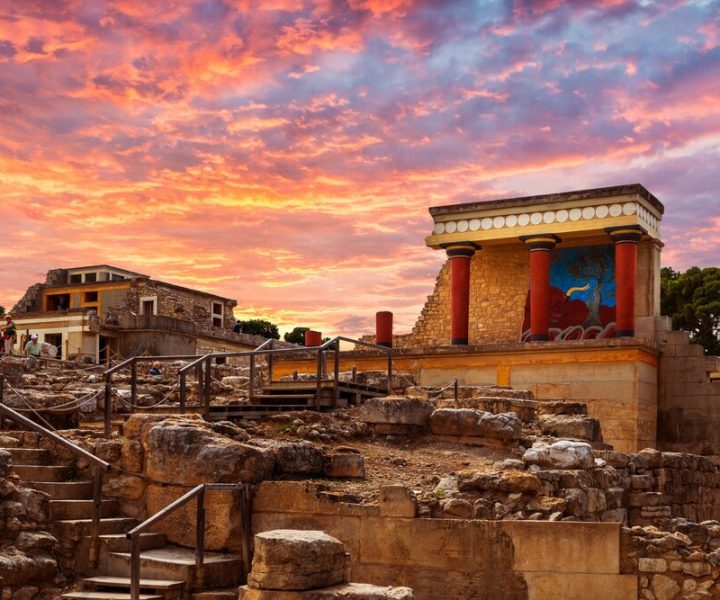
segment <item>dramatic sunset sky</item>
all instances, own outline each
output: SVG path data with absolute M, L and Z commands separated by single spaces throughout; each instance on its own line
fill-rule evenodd
M 0 304 L 10 308 L 30 284 L 41 281 L 49 268 L 108 263 L 239 300 L 240 317 L 265 317 L 285 328 L 310 325 L 327 335 L 372 333 L 375 310 L 394 310 L 397 333 L 411 329 L 444 256 L 423 246 L 433 226 L 426 207 L 433 205 L 640 182 L 665 203 L 663 263 L 676 268 L 720 265 L 720 0 L 306 0 L 0 0 L 0 192 L 3 207 L 0 254 Z

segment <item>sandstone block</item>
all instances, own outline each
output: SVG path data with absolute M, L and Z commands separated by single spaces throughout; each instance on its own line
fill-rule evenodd
M 432 433 L 438 435 L 470 436 L 506 440 L 515 440 L 521 436 L 522 423 L 515 413 L 502 413 L 496 415 L 488 412 L 472 409 L 451 409 L 447 408 L 437 410 L 432 413 L 430 421 Z
M 600 432 L 600 422 L 596 419 L 579 415 L 550 415 L 541 418 L 539 422 L 542 433 L 546 435 L 551 435 L 557 437 L 578 439 L 590 441 L 602 441 L 602 436 Z
M 285 592 L 253 589 L 248 586 L 240 586 L 238 600 L 414 600 L 413 592 L 410 588 L 378 586 L 358 583 L 347 583 L 320 589 L 297 592 Z
M 412 491 L 403 485 L 391 485 L 380 488 L 379 504 L 381 517 L 398 517 L 415 518 L 417 509 L 417 501 Z
M 549 401 L 544 401 L 539 403 L 538 412 L 541 415 L 578 415 L 587 416 L 587 406 L 585 403 L 575 402 Z
M 681 588 L 673 579 L 665 575 L 658 574 L 653 577 L 651 585 L 651 589 L 657 600 L 674 600 L 678 595 Z
M 668 568 L 666 560 L 659 558 L 640 558 L 638 562 L 638 570 L 641 572 L 662 573 L 666 572 Z
M 385 398 L 376 398 L 368 399 L 362 406 L 360 413 L 360 420 L 373 424 L 412 426 L 422 428 L 428 427 L 433 410 L 433 406 L 428 402 L 415 398 L 408 398 L 396 396 L 389 396 Z
M 281 529 L 260 533 L 255 536 L 255 553 L 250 574 L 248 576 L 248 586 L 255 589 L 296 591 L 327 587 L 343 582 L 346 556 L 344 546 L 340 541 L 320 531 L 285 530 Z
M 537 444 L 527 450 L 523 456 L 523 461 L 527 464 L 534 464 L 545 467 L 549 467 L 559 469 L 590 469 L 594 464 L 591 446 L 587 443 L 561 440 L 550 445 L 542 443 Z
M 326 477 L 347 478 L 365 478 L 364 459 L 363 455 L 358 452 L 332 452 L 325 455 L 323 461 L 323 472 Z
M 499 473 L 461 473 L 458 479 L 458 487 L 459 491 L 490 490 L 512 493 L 537 493 L 540 489 L 542 484 L 538 477 L 528 472 L 522 471 L 506 471 Z

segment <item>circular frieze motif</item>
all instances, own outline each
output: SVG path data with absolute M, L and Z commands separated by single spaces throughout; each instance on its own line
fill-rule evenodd
M 443 223 L 436 223 L 433 231 L 435 235 L 436 234 L 443 234 L 445 231 L 445 224 Z
M 462 220 L 457 223 L 457 231 L 460 232 L 466 232 L 468 229 L 469 225 L 467 220 Z
M 615 217 L 620 216 L 622 212 L 622 206 L 619 204 L 612 204 L 609 208 L 609 212 L 610 216 Z
M 608 216 L 609 212 L 609 208 L 605 205 L 601 205 L 596 208 L 596 216 L 599 218 L 604 218 Z
M 592 219 L 595 215 L 595 211 L 594 207 L 586 207 L 582 209 L 582 215 L 583 219 L 587 220 Z
M 571 221 L 577 221 L 581 218 L 582 214 L 582 210 L 578 208 L 574 208 L 569 211 L 569 217 Z
M 518 216 L 518 225 L 522 227 L 526 226 L 529 224 L 530 220 L 530 216 L 527 214 L 522 214 Z
M 457 223 L 453 221 L 449 221 L 451 222 L 447 222 L 445 227 L 447 233 L 453 233 L 456 231 L 457 227 Z
M 623 214 L 628 216 L 636 213 L 637 207 L 635 203 L 630 202 L 623 204 L 622 210 Z
M 492 228 L 492 219 L 488 217 L 484 218 L 483 218 L 481 222 L 481 226 L 483 230 L 488 230 Z
M 540 224 L 542 221 L 542 214 L 538 212 L 536 212 L 531 214 L 530 219 L 531 224 L 536 225 Z
M 542 219 L 544 223 L 549 224 L 553 223 L 555 220 L 556 216 L 554 211 L 546 211 L 543 215 Z
M 469 222 L 469 229 L 472 231 L 478 231 L 480 228 L 480 220 L 478 219 L 471 219 Z
M 568 211 L 564 209 L 559 209 L 561 210 L 558 210 L 555 216 L 557 222 L 562 223 L 568 220 L 569 215 Z
M 505 223 L 507 227 L 514 227 L 518 224 L 518 219 L 517 215 L 508 215 L 505 219 Z
M 505 218 L 502 216 L 495 216 L 493 220 L 493 224 L 494 228 L 502 228 L 505 224 Z

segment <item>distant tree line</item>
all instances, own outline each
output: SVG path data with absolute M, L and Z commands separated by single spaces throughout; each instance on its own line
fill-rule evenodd
M 665 266 L 661 271 L 661 314 L 672 317 L 673 328 L 685 331 L 689 334 L 691 342 L 702 345 L 707 355 L 720 355 L 720 268 L 716 267 L 702 268 L 692 267 L 683 273 Z

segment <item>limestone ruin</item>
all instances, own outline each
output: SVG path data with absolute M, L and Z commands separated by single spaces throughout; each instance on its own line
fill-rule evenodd
M 639 185 L 434 209 L 435 228 L 428 244 L 448 250 L 449 259 L 412 335 L 392 336 L 387 314 L 379 315 L 377 338 L 334 338 L 322 345 L 292 346 L 263 342 L 252 348 L 184 356 L 133 356 L 112 365 L 49 359 L 30 364 L 21 357 L 1 358 L 0 493 L 2 497 L 0 563 L 4 599 L 283 600 L 637 599 L 652 600 L 720 598 L 720 469 L 714 411 L 701 411 L 720 399 L 719 358 L 706 356 L 660 314 L 655 291 L 662 205 Z M 566 296 L 553 305 L 550 251 L 565 244 L 576 259 L 580 248 L 605 247 L 587 254 L 602 262 L 605 285 L 618 271 L 609 268 L 606 238 L 624 247 L 615 259 L 637 267 L 637 278 L 616 278 L 614 301 L 588 294 L 584 308 Z M 150 375 L 149 362 L 162 361 L 162 374 Z M 500 273 L 499 260 L 514 276 Z

